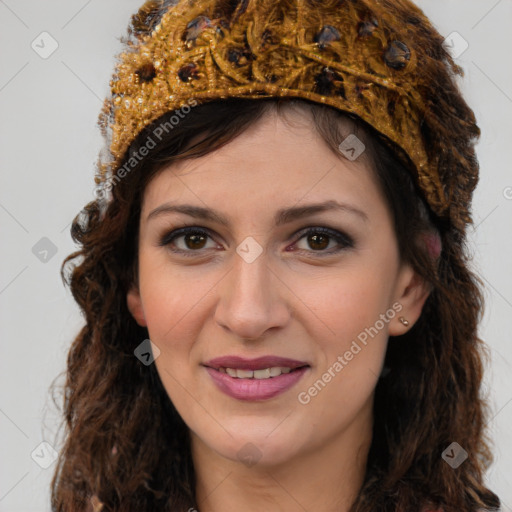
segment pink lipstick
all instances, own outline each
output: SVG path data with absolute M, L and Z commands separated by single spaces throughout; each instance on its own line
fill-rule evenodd
M 274 356 L 265 356 L 254 359 L 247 359 L 236 356 L 226 356 L 213 359 L 203 364 L 212 378 L 215 385 L 223 392 L 229 396 L 240 400 L 251 401 L 266 400 L 285 392 L 300 380 L 310 367 L 307 362 Z

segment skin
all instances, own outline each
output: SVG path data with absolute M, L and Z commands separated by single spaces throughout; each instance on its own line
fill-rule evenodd
M 136 322 L 147 327 L 152 341 L 161 351 L 154 363 L 167 393 L 191 431 L 193 458 L 197 481 L 196 493 L 201 512 L 252 510 L 335 512 L 348 511 L 362 484 L 372 434 L 374 390 L 383 365 L 389 335 L 400 336 L 416 322 L 429 291 L 411 268 L 400 260 L 391 214 L 364 154 L 353 162 L 334 154 L 313 129 L 308 113 L 294 108 L 287 113 L 287 120 L 272 110 L 229 144 L 203 157 L 171 164 L 153 179 L 145 190 L 140 221 L 139 282 L 128 292 L 127 304 Z M 311 367 L 294 387 L 271 399 L 258 402 L 239 401 L 220 392 L 201 363 L 222 355 L 237 355 L 250 358 L 273 354 L 307 362 Z M 308 390 L 348 350 L 356 337 L 396 304 L 402 308 L 307 404 L 299 403 L 298 394 Z M 329 200 L 347 204 L 364 214 L 342 209 L 316 213 L 277 227 L 273 222 L 276 210 Z M 167 202 L 213 208 L 229 220 L 230 226 L 173 212 L 147 218 L 150 212 Z M 198 246 L 182 235 L 167 247 L 158 245 L 164 235 L 185 225 L 201 227 L 211 232 Z M 302 234 L 303 228 L 324 226 L 345 233 L 355 241 L 353 247 L 340 245 L 332 236 L 318 241 Z M 252 263 L 246 262 L 235 250 L 250 235 L 264 250 Z M 243 447 L 259 459 L 254 465 L 244 464 L 237 455 Z M 171 252 L 172 247 L 193 253 L 190 257 Z M 409 320 L 408 328 L 399 321 L 399 315 Z

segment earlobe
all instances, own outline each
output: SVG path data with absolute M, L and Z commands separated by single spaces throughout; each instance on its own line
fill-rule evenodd
M 424 305 L 431 291 L 431 286 L 408 265 L 402 269 L 398 282 L 396 300 L 402 307 L 400 311 L 390 323 L 389 332 L 390 336 L 398 336 L 407 332 L 416 322 L 420 316 Z
M 127 294 L 127 305 L 128 309 L 133 317 L 139 325 L 143 327 L 147 327 L 147 323 L 145 317 L 141 299 L 139 290 L 134 284 L 130 289 Z

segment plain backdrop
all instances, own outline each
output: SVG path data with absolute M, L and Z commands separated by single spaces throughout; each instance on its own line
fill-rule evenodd
M 75 249 L 69 231 L 71 220 L 93 196 L 94 162 L 103 143 L 96 123 L 121 44 L 130 17 L 143 2 L 139 0 L 0 0 L 0 151 L 1 173 L 0 200 L 0 312 L 1 346 L 0 369 L 0 512 L 49 511 L 49 482 L 55 465 L 40 467 L 52 456 L 52 445 L 60 419 L 48 393 L 51 382 L 64 369 L 68 347 L 84 321 L 59 273 L 63 258 Z M 469 235 L 475 264 L 486 285 L 486 308 L 480 335 L 488 342 L 491 360 L 485 379 L 493 413 L 488 425 L 495 452 L 495 462 L 487 474 L 488 485 L 502 498 L 504 511 L 512 511 L 512 346 L 509 335 L 512 330 L 512 174 L 511 169 L 512 149 L 512 0 L 422 0 L 418 2 L 453 49 L 466 74 L 460 85 L 482 128 L 482 136 L 477 148 L 482 172 L 474 200 L 474 226 Z

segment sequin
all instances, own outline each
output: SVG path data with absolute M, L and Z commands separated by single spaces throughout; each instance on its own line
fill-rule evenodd
M 334 92 L 345 98 L 345 92 L 343 84 L 343 77 L 336 72 L 325 66 L 320 73 L 315 76 L 316 90 L 317 94 L 326 95 L 330 95 Z
M 156 70 L 153 64 L 152 63 L 148 63 L 143 65 L 137 70 L 136 71 L 137 76 L 138 74 L 139 79 L 145 82 L 150 82 L 156 75 Z
M 245 65 L 250 60 L 252 60 L 252 53 L 248 50 L 245 49 L 243 50 L 236 48 L 230 48 L 227 53 L 228 61 L 236 64 L 239 66 Z
M 371 36 L 376 29 L 379 25 L 377 20 L 373 17 L 372 19 L 360 22 L 358 26 L 358 36 L 360 37 L 364 37 Z
M 158 7 L 154 2 L 148 2 L 140 8 L 137 14 L 132 17 L 131 26 L 131 31 L 139 38 L 152 32 L 160 21 L 164 11 Z
M 269 46 L 270 46 L 278 44 L 278 41 L 274 34 L 273 34 L 271 30 L 267 29 L 266 28 L 261 37 L 262 41 L 261 45 L 261 49 L 264 50 Z
M 195 41 L 202 31 L 206 30 L 205 29 L 213 26 L 211 21 L 208 17 L 204 16 L 199 16 L 187 24 L 187 30 L 185 34 L 185 41 Z
M 318 43 L 319 48 L 322 49 L 329 44 L 334 41 L 340 40 L 341 37 L 339 31 L 334 27 L 330 25 L 325 25 L 319 33 L 315 36 L 314 41 Z
M 407 64 L 410 59 L 411 54 L 409 48 L 405 44 L 400 41 L 394 40 L 396 41 L 392 41 L 384 53 L 383 57 L 386 64 L 391 68 L 399 70 L 404 68 Z
M 199 69 L 195 63 L 190 63 L 181 67 L 178 71 L 178 75 L 181 81 L 185 82 L 189 82 L 193 79 L 198 79 L 199 77 L 198 73 Z

